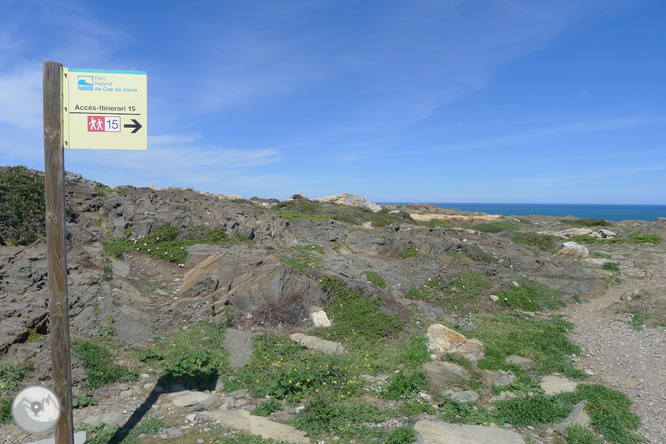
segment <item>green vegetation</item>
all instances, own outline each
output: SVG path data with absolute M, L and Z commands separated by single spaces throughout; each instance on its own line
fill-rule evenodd
M 604 219 L 596 219 L 583 218 L 579 219 L 561 219 L 560 222 L 574 227 L 593 227 L 608 226 L 612 226 L 612 222 Z
M 566 432 L 567 432 L 566 439 L 567 444 L 604 444 L 604 441 L 596 436 L 596 435 L 587 429 L 581 426 L 577 425 L 573 425 L 568 428 Z
M 551 235 L 532 233 L 522 233 L 512 238 L 513 242 L 524 244 L 543 251 L 552 252 L 560 248 L 562 243 L 558 237 Z
M 614 271 L 619 272 L 620 270 L 620 264 L 617 262 L 606 262 L 602 265 L 602 269 L 609 271 Z
M 475 225 L 466 225 L 465 228 L 467 228 L 482 232 L 491 233 L 498 233 L 506 231 L 512 232 L 517 230 L 521 227 L 507 222 L 499 221 L 497 222 L 482 223 Z
M 251 415 L 260 416 L 268 416 L 273 413 L 279 411 L 284 410 L 280 401 L 274 400 L 269 400 L 259 403 L 255 410 L 251 412 Z
M 572 237 L 568 240 L 582 244 L 593 244 L 601 245 L 621 243 L 636 244 L 644 244 L 646 243 L 657 244 L 661 243 L 663 239 L 659 235 L 640 233 L 634 233 L 626 237 L 604 238 L 598 238 L 586 235 L 581 235 Z
M 323 290 L 331 297 L 326 310 L 334 321 L 334 325 L 325 331 L 327 339 L 342 340 L 349 343 L 367 342 L 374 343 L 396 335 L 403 329 L 403 321 L 399 316 L 386 313 L 381 311 L 381 299 L 364 294 L 363 288 L 352 288 L 348 286 L 340 279 L 336 277 L 325 277 L 321 282 Z
M 428 280 L 420 289 L 410 288 L 406 295 L 409 298 L 439 303 L 445 309 L 452 312 L 473 310 L 475 304 L 479 302 L 485 291 L 491 288 L 492 284 L 485 274 L 479 271 L 473 271 L 468 269 L 464 271 L 456 278 L 449 282 L 444 280 L 440 281 Z
M 412 245 L 406 245 L 403 250 L 401 254 L 402 259 L 412 258 L 413 257 L 417 257 L 421 254 L 417 248 Z
M 142 440 L 141 435 L 153 435 L 163 428 L 170 427 L 169 423 L 162 419 L 154 417 L 149 414 L 142 418 L 140 422 L 130 429 L 125 430 L 102 423 L 96 426 L 92 426 L 86 423 L 81 423 L 76 430 L 86 431 L 88 444 L 139 444 Z
M 322 246 L 316 245 L 311 245 L 307 246 L 300 246 L 291 248 L 281 256 L 281 261 L 298 271 L 308 276 L 312 276 L 313 273 L 320 269 L 322 264 L 324 251 Z
M 504 315 L 498 314 L 484 316 L 476 322 L 478 329 L 473 335 L 484 343 L 485 351 L 485 358 L 478 363 L 479 368 L 494 370 L 505 369 L 507 366 L 504 361 L 510 355 L 522 356 L 534 360 L 530 371 L 536 376 L 559 373 L 573 379 L 583 379 L 587 377 L 584 372 L 574 367 L 569 357 L 573 354 L 581 354 L 580 348 L 569 341 L 566 335 L 574 328 L 572 324 L 557 318 L 546 320 L 525 319 L 515 314 Z M 511 370 L 524 382 L 528 375 L 523 369 L 517 366 L 511 366 Z
M 369 281 L 373 284 L 381 288 L 386 288 L 387 284 L 385 280 L 382 276 L 375 272 L 371 271 L 364 271 L 364 273 Z
M 433 220 L 429 221 L 421 222 L 423 223 L 421 224 L 430 228 L 440 227 L 445 228 L 453 228 L 455 225 L 452 221 L 448 220 Z
M 526 278 L 520 278 L 515 281 L 520 285 L 517 287 L 510 282 L 503 291 L 498 294 L 500 304 L 508 308 L 515 308 L 529 311 L 552 310 L 562 307 L 566 305 L 565 296 L 562 292 Z
M 117 258 L 127 251 L 135 251 L 149 254 L 153 258 L 180 264 L 184 264 L 187 258 L 187 247 L 197 243 L 219 244 L 247 242 L 247 239 L 241 237 L 229 238 L 223 228 L 211 228 L 204 226 L 190 227 L 184 232 L 179 230 L 169 222 L 144 237 L 135 239 L 130 239 L 123 237 L 115 237 L 104 243 L 105 252 L 112 257 Z
M 11 405 L 13 398 L 18 391 L 22 388 L 24 379 L 34 370 L 30 362 L 23 365 L 4 364 L 0 365 L 0 424 L 8 424 L 14 422 L 11 413 Z
M 8 242 L 19 245 L 26 245 L 45 235 L 45 202 L 44 179 L 36 173 L 32 173 L 24 166 L 0 168 L 0 241 Z
M 138 379 L 138 372 L 130 370 L 126 367 L 114 363 L 114 359 L 111 353 L 107 347 L 89 340 L 84 340 L 75 344 L 72 349 L 73 353 L 82 361 L 88 379 L 87 386 L 92 389 L 98 388 L 107 384 L 119 381 L 129 381 Z
M 643 313 L 629 313 L 628 318 L 629 322 L 633 329 L 638 331 L 643 330 L 646 317 Z
M 294 200 L 280 202 L 269 212 L 290 221 L 301 219 L 309 219 L 317 221 L 330 220 L 335 220 L 347 223 L 353 225 L 360 225 L 366 222 L 371 222 L 374 227 L 382 227 L 394 223 L 398 224 L 403 223 L 414 223 L 408 213 L 403 212 L 391 213 L 385 208 L 378 212 L 374 212 L 368 209 L 361 207 L 354 207 L 346 205 L 313 201 L 306 199 L 298 199 Z

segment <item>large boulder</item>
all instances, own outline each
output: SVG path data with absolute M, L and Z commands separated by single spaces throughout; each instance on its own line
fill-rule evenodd
M 335 203 L 338 204 L 350 206 L 362 207 L 374 212 L 378 212 L 383 208 L 379 205 L 365 199 L 358 195 L 346 193 L 342 193 L 336 195 L 317 198 L 311 199 L 314 201 Z
M 565 242 L 563 248 L 559 250 L 556 254 L 558 256 L 568 257 L 578 259 L 584 259 L 589 257 L 589 252 L 587 248 L 575 242 Z

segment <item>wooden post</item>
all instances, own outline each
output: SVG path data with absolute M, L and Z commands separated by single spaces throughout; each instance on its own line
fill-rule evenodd
M 61 410 L 61 415 L 55 429 L 55 444 L 74 444 L 71 379 L 68 294 L 67 293 L 67 279 L 65 219 L 65 185 L 64 152 L 62 144 L 62 64 L 48 60 L 43 65 L 44 150 L 45 166 L 46 220 L 49 299 L 49 329 L 51 341 L 53 388 L 59 399 Z

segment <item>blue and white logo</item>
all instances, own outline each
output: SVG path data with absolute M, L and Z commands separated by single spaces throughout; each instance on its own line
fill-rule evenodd
M 79 75 L 78 78 L 78 88 L 79 90 L 88 91 L 93 91 L 93 76 Z

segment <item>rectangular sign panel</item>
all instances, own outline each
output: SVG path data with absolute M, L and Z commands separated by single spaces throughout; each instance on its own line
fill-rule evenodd
M 147 73 L 142 71 L 116 71 L 63 68 L 62 82 L 63 96 L 63 147 L 73 149 L 100 149 L 147 150 Z

